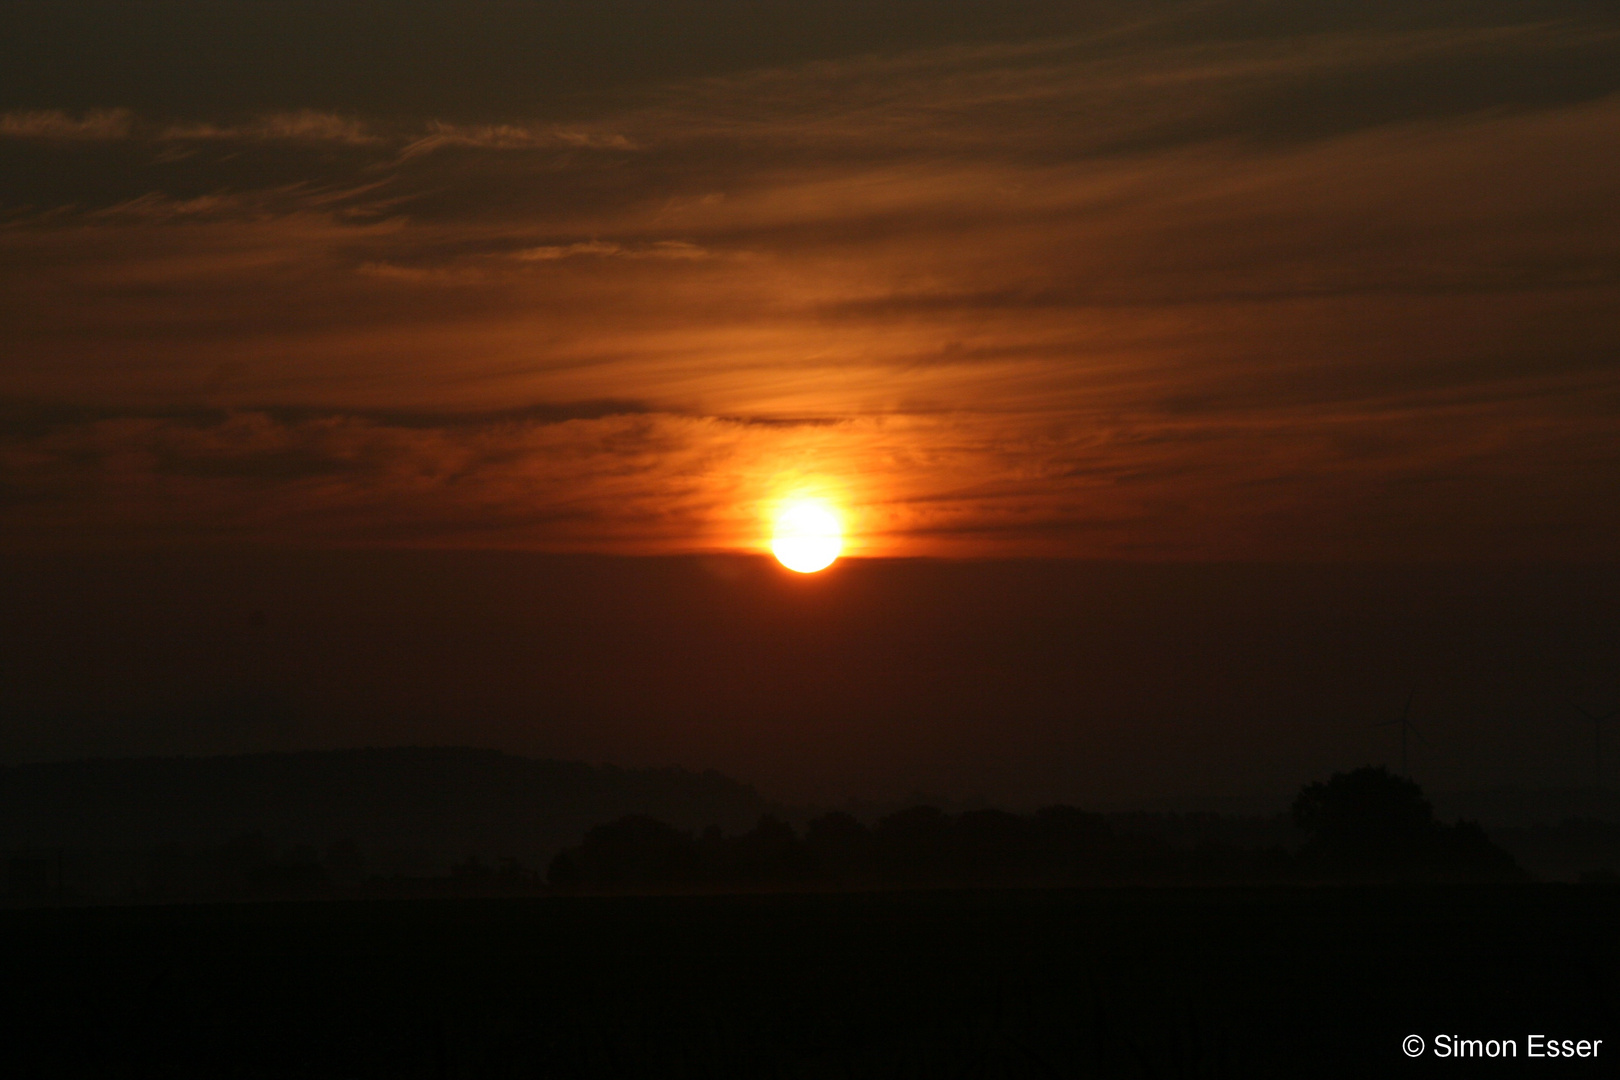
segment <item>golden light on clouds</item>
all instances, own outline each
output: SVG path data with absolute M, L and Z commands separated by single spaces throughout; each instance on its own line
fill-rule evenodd
M 774 522 L 772 550 L 781 565 L 800 573 L 812 573 L 825 569 L 837 559 L 843 547 L 843 525 L 835 511 L 824 500 L 801 497 L 785 501 L 778 510 Z
M 1 104 L 0 180 L 0 501 L 11 535 L 45 547 L 108 536 L 661 554 L 761 550 L 779 499 L 814 495 L 843 516 L 843 555 L 1220 559 L 1444 558 L 1461 547 L 1513 558 L 1602 558 L 1612 547 L 1615 425 L 1620 251 L 1620 74 L 1608 23 L 1497 23 L 1447 14 L 1430 30 L 1352 25 L 1278 38 L 1267 6 L 1238 2 L 1225 32 L 1205 32 L 1195 12 L 1024 42 L 873 52 L 627 88 L 562 120 L 541 104 L 445 119 L 289 102 L 230 115 L 172 115 L 131 102 Z M 1417 103 L 1386 70 L 1394 61 L 1427 71 L 1444 91 Z

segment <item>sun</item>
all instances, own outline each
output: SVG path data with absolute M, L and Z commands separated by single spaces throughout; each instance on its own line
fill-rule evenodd
M 782 566 L 800 573 L 812 573 L 828 567 L 841 553 L 843 542 L 841 521 L 825 502 L 815 499 L 795 499 L 784 504 L 776 515 L 771 549 Z

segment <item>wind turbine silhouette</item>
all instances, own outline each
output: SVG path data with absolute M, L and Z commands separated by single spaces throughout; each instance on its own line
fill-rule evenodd
M 1601 715 L 1595 714 L 1578 704 L 1570 702 L 1571 706 L 1594 725 L 1595 746 L 1594 763 L 1595 789 L 1601 791 L 1603 787 L 1602 752 L 1602 736 L 1603 724 L 1620 716 L 1620 708 Z
M 1411 704 L 1415 695 L 1415 685 L 1410 691 L 1398 719 L 1377 725 L 1378 726 L 1399 726 L 1401 737 L 1401 773 L 1410 780 L 1410 772 L 1408 766 L 1408 734 L 1414 735 L 1427 746 L 1429 741 L 1411 724 L 1409 717 Z

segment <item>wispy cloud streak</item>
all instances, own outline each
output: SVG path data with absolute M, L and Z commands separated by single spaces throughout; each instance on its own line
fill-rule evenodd
M 18 110 L 0 113 L 0 138 L 75 141 L 122 139 L 129 137 L 135 128 L 133 115 L 128 109 L 106 109 L 74 114 L 61 110 Z

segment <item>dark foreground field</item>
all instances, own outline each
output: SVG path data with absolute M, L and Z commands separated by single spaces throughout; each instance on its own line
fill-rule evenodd
M 295 903 L 13 911 L 0 916 L 0 940 L 11 999 L 3 1045 L 10 1076 L 214 1077 L 1191 1077 L 1446 1075 L 1613 1075 L 1620 1053 L 1620 889 L 1529 885 L 1484 887 L 914 892 L 858 894 Z M 1519 1062 L 1406 1059 L 1402 1038 L 1517 1039 Z M 1527 1035 L 1604 1040 L 1598 1060 L 1526 1060 Z

